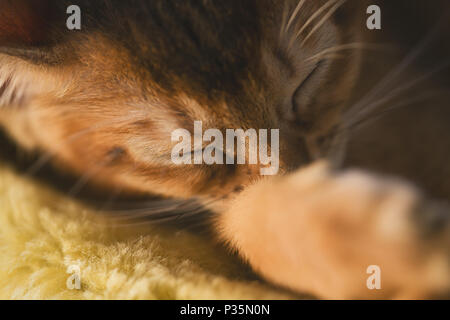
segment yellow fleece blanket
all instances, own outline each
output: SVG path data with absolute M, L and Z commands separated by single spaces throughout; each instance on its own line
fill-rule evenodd
M 209 239 L 183 231 L 175 231 L 147 225 L 135 226 L 119 226 L 108 218 L 37 182 L 21 177 L 5 166 L 0 165 L 0 299 L 274 299 L 295 298 L 290 294 L 271 286 L 255 277 L 243 264 Z

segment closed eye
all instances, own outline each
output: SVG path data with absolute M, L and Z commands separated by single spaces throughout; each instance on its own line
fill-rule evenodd
M 319 61 L 316 65 L 302 82 L 296 90 L 293 96 L 292 101 L 292 105 L 293 113 L 300 116 L 308 111 L 310 103 L 312 102 L 315 89 L 319 87 L 317 83 L 317 79 L 321 69 L 322 69 L 323 61 Z

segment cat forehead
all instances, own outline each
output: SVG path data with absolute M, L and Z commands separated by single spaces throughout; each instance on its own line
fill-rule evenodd
M 141 18 L 127 5 L 119 5 L 116 14 L 127 22 L 105 27 L 109 22 L 101 22 L 91 29 L 101 28 L 104 36 L 113 40 L 111 43 L 128 51 L 129 62 L 136 64 L 141 70 L 146 70 L 153 81 L 168 90 L 181 88 L 191 94 L 200 93 L 204 96 L 213 96 L 223 92 L 232 92 L 238 94 L 249 89 L 248 85 L 252 80 L 263 81 L 267 74 L 266 61 L 263 56 L 267 50 L 278 59 L 282 59 L 288 67 L 292 67 L 284 44 L 279 38 L 283 26 L 288 23 L 287 18 L 281 22 L 283 16 L 292 16 L 299 1 L 294 0 L 278 1 L 264 0 L 232 1 L 182 1 L 165 0 L 140 2 L 143 7 L 141 14 L 145 19 Z M 301 11 L 297 14 L 292 22 L 291 29 L 299 28 L 299 24 L 307 22 L 308 18 L 327 1 L 323 0 L 314 1 L 306 0 Z M 100 54 L 109 54 L 108 50 L 100 50 Z M 317 41 L 311 41 L 313 47 Z
M 284 11 L 291 15 L 299 2 L 293 0 L 279 1 L 265 0 L 193 1 L 157 0 L 150 1 L 136 0 L 124 2 L 110 0 L 91 3 L 82 0 L 78 2 L 82 10 L 83 27 L 81 32 L 64 32 L 64 41 L 56 45 L 57 49 L 52 53 L 45 52 L 46 56 L 57 55 L 60 64 L 69 64 L 76 60 L 74 56 L 86 67 L 83 71 L 87 82 L 92 82 L 103 74 L 117 80 L 124 80 L 121 85 L 156 86 L 169 94 L 182 92 L 195 99 L 224 100 L 223 94 L 228 94 L 228 98 L 247 94 L 249 90 L 258 91 L 257 85 L 262 86 L 267 72 L 262 47 L 272 51 L 277 44 L 277 39 L 270 36 L 282 24 L 280 20 Z M 312 1 L 306 0 L 300 16 L 305 18 L 326 1 Z M 64 0 L 58 2 L 46 0 L 55 4 L 61 11 L 68 2 Z M 58 22 L 52 29 L 66 28 Z M 78 65 L 74 62 L 73 69 L 76 73 Z
M 242 89 L 242 83 L 249 73 L 255 73 L 258 67 L 261 32 L 257 3 L 253 1 L 212 1 L 200 2 L 159 1 L 149 4 L 147 20 L 132 19 L 131 26 L 133 36 L 130 41 L 120 42 L 136 56 L 136 61 L 148 71 L 153 80 L 167 89 L 182 88 L 191 93 L 200 92 L 204 95 L 210 93 L 214 95 L 218 91 L 228 91 L 237 92 Z

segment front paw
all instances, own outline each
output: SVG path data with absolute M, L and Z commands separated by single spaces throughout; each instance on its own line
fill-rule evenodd
M 450 286 L 450 241 L 449 212 L 447 206 L 438 206 L 426 201 L 418 191 L 408 184 L 397 180 L 382 178 L 359 171 L 332 172 L 325 164 L 317 164 L 286 177 L 260 183 L 245 191 L 226 214 L 222 216 L 221 229 L 223 235 L 250 263 L 255 269 L 271 281 L 296 290 L 315 294 L 327 298 L 421 298 L 444 297 L 448 294 Z M 370 270 L 377 270 L 379 279 L 373 285 L 369 283 L 373 277 Z
M 360 171 L 353 170 L 335 174 L 325 166 L 321 165 L 312 168 L 308 176 L 317 176 L 308 183 L 309 187 L 305 185 L 305 173 L 301 171 L 289 178 L 289 186 L 295 195 L 297 187 L 302 192 L 294 215 L 307 215 L 307 220 L 302 220 L 304 232 L 309 234 L 311 242 L 317 245 L 318 255 L 327 261 L 328 272 L 342 279 L 332 279 L 336 293 L 333 297 L 360 298 L 422 298 L 443 297 L 450 292 L 450 211 L 448 206 L 436 204 L 425 199 L 420 192 L 410 185 L 395 179 L 382 178 Z M 378 286 L 369 284 L 372 270 L 380 270 Z M 324 283 L 322 294 L 326 296 L 329 291 Z

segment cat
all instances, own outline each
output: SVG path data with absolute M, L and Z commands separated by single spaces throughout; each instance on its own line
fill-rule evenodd
M 23 150 L 42 152 L 57 167 L 74 173 L 97 186 L 181 201 L 194 199 L 211 212 L 208 217 L 217 239 L 233 249 L 269 282 L 322 298 L 419 298 L 450 297 L 450 207 L 444 202 L 450 198 L 450 125 L 448 63 L 450 29 L 445 18 L 450 8 L 448 2 L 337 0 L 128 0 L 69 1 L 63 0 L 4 0 L 0 2 L 0 126 Z M 172 131 L 182 128 L 192 132 L 195 121 L 202 121 L 204 129 L 280 129 L 278 176 L 260 176 L 260 165 L 176 165 L 171 162 Z M 367 8 L 375 3 L 382 9 L 381 30 L 367 30 Z M 81 10 L 81 31 L 66 28 L 67 7 L 76 4 Z M 381 290 L 369 290 L 367 269 L 374 265 L 381 269 Z

